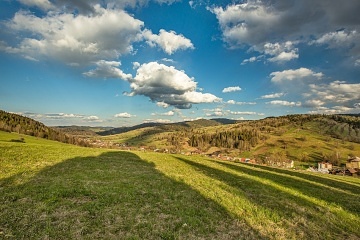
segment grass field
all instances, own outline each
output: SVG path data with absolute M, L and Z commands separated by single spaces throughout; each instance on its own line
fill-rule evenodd
M 82 148 L 50 141 L 14 134 L 0 132 L 0 239 L 208 239 L 360 239 L 360 178 L 323 175 L 213 160 L 208 158 L 143 152 L 126 152 L 98 149 Z M 24 142 L 18 141 L 23 136 Z

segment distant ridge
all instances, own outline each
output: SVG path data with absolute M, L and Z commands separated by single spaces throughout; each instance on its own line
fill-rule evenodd
M 137 125 L 129 127 L 124 127 L 114 128 L 109 130 L 97 132 L 98 135 L 103 136 L 119 134 L 124 133 L 135 130 L 150 127 L 162 127 L 166 128 L 170 130 L 176 130 L 186 128 L 195 128 L 204 127 L 215 126 L 219 125 L 232 124 L 237 122 L 238 121 L 234 120 L 223 118 L 218 118 L 214 119 L 199 119 L 191 121 L 180 122 L 176 123 L 158 123 L 154 122 L 144 123 Z
M 240 121 L 238 120 L 236 120 L 224 118 L 213 118 L 215 119 L 210 119 L 212 120 L 222 124 L 234 124 Z
M 149 127 L 153 127 L 163 125 L 162 123 L 143 123 L 141 124 L 129 127 L 125 127 L 113 128 L 109 130 L 103 131 L 98 132 L 97 134 L 101 136 L 113 135 L 127 132 L 132 131 L 138 129 Z

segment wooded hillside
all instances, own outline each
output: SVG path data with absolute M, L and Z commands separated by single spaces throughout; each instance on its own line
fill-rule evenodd
M 80 138 L 77 138 L 69 134 L 67 134 L 59 130 L 50 128 L 39 122 L 30 118 L 16 114 L 6 112 L 0 109 L 0 130 L 8 132 L 16 132 L 20 134 L 23 134 L 51 140 L 53 140 L 65 143 L 73 144 L 81 146 L 87 146 L 88 144 Z

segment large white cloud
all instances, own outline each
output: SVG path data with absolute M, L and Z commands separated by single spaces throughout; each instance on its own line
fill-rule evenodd
M 173 31 L 168 32 L 163 29 L 161 29 L 158 35 L 154 34 L 149 30 L 145 30 L 143 33 L 144 38 L 146 39 L 148 44 L 151 46 L 155 46 L 157 45 L 161 47 L 166 53 L 170 55 L 177 51 L 177 50 L 194 49 L 194 47 L 191 41 L 182 35 L 180 33 L 180 35 Z
M 270 74 L 271 80 L 274 84 L 282 90 L 286 89 L 287 94 L 281 93 L 265 95 L 260 98 L 263 99 L 267 99 L 286 96 L 288 98 L 292 99 L 292 101 L 287 100 L 274 100 L 266 103 L 268 104 L 287 106 L 300 106 L 315 109 L 310 111 L 310 113 L 341 113 L 358 112 L 357 103 L 359 103 L 360 95 L 360 83 L 350 83 L 343 81 L 338 81 L 327 82 L 330 80 L 324 76 L 324 74 L 316 72 L 306 68 L 292 69 L 279 72 L 274 72 Z
M 167 54 L 172 54 L 176 51 L 183 49 L 193 49 L 194 47 L 190 40 L 180 34 L 170 31 L 160 30 L 159 35 L 154 34 L 149 30 L 144 27 L 144 22 L 135 18 L 120 8 L 113 6 L 118 6 L 123 1 L 117 1 L 108 4 L 108 8 L 104 8 L 99 5 L 95 5 L 96 1 L 74 1 L 74 8 L 80 9 L 83 14 L 79 14 L 75 11 L 66 11 L 68 5 L 71 5 L 69 1 L 63 0 L 55 2 L 53 6 L 49 1 L 41 0 L 22 0 L 23 3 L 32 6 L 36 6 L 42 9 L 53 9 L 45 14 L 37 14 L 27 11 L 18 11 L 11 20 L 4 22 L 8 32 L 13 32 L 18 34 L 17 41 L 10 42 L 1 41 L 0 49 L 7 52 L 19 54 L 30 60 L 54 59 L 73 66 L 82 65 L 87 65 L 102 60 L 110 61 L 117 60 L 122 56 L 134 52 L 133 43 L 146 40 L 152 46 L 157 46 L 164 50 Z M 172 3 L 172 0 L 158 0 L 159 3 Z M 141 2 L 128 0 L 124 2 L 133 2 L 135 5 Z M 60 5 L 66 8 L 55 9 Z
M 283 45 L 290 41 L 295 43 L 311 41 L 315 38 L 318 43 L 326 42 L 332 44 L 340 39 L 347 42 L 358 46 L 358 37 L 354 38 L 354 33 L 360 30 L 359 26 L 360 18 L 358 12 L 360 9 L 360 1 L 356 0 L 349 0 L 343 3 L 339 1 L 317 0 L 318 1 L 308 0 L 299 1 L 295 0 L 246 0 L 239 3 L 233 3 L 225 7 L 217 6 L 208 9 L 216 15 L 223 35 L 223 40 L 227 43 L 230 48 L 245 47 L 250 47 L 250 49 L 262 53 L 266 52 L 266 44 L 275 44 Z M 294 46 L 284 51 L 280 51 L 269 60 L 271 61 L 282 62 L 298 58 L 298 50 Z M 345 28 L 347 32 L 335 32 L 336 30 Z
M 130 86 L 132 90 L 128 95 L 130 96 L 139 95 L 143 95 L 149 97 L 152 101 L 157 102 L 162 106 L 173 106 L 177 108 L 190 108 L 192 104 L 203 103 L 208 103 L 221 101 L 221 99 L 210 93 L 196 92 L 197 84 L 192 77 L 191 79 L 184 71 L 177 70 L 174 66 L 168 66 L 154 62 L 150 62 L 141 65 L 137 70 L 136 76 L 130 80 Z
M 62 13 L 50 12 L 44 17 L 39 17 L 29 12 L 21 11 L 16 13 L 13 19 L 7 23 L 7 27 L 20 33 L 29 33 L 26 38 L 23 38 L 18 45 L 6 47 L 6 51 L 18 53 L 35 58 L 48 57 L 70 64 L 86 64 L 90 62 L 105 59 L 113 59 L 132 51 L 132 43 L 138 41 L 142 38 L 141 34 L 143 22 L 134 18 L 122 10 L 110 9 L 105 9 L 95 5 L 95 13 L 90 15 L 76 15 L 68 13 Z
M 360 97 L 360 83 L 347 83 L 343 81 L 334 81 L 328 84 L 310 84 L 310 93 L 308 97 L 316 99 L 321 99 L 321 101 L 325 101 L 328 103 L 337 103 L 335 104 L 344 103 L 348 103 L 349 106 L 353 106 L 357 102 L 359 101 Z
M 338 31 L 332 32 L 327 33 L 315 40 L 310 42 L 310 44 L 327 44 L 328 46 L 332 48 L 351 47 L 352 44 L 360 41 L 360 33 L 355 30 L 348 32 L 347 32 L 343 30 L 342 31 Z
M 357 13 L 360 8 L 360 2 L 356 0 L 349 0 L 345 3 L 341 3 L 337 1 L 319 0 L 318 1 L 306 0 L 301 1 L 291 0 L 265 1 L 263 0 L 248 0 L 241 3 L 228 5 L 227 7 L 214 7 L 210 9 L 216 16 L 218 20 L 224 36 L 224 40 L 233 46 L 244 44 L 255 45 L 262 44 L 269 41 L 274 42 L 284 39 L 297 39 L 302 36 L 307 37 L 311 35 L 319 36 L 342 27 L 347 27 L 352 28 L 357 26 L 360 21 L 360 18 Z

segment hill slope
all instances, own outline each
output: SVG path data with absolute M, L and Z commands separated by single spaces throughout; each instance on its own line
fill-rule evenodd
M 216 123 L 209 126 L 208 120 L 201 124 L 194 122 L 143 128 L 116 135 L 107 136 L 102 139 L 133 146 L 147 146 L 153 149 L 167 149 L 173 152 L 200 152 L 209 154 L 219 151 L 231 156 L 252 157 L 264 162 L 266 158 L 275 158 L 281 161 L 285 158 L 296 161 L 311 163 L 324 160 L 328 160 L 337 165 L 344 163 L 349 156 L 360 156 L 360 117 L 356 116 L 332 115 L 290 115 L 281 117 L 267 118 L 262 120 L 241 122 L 234 124 L 224 125 Z
M 0 132 L 0 238 L 25 239 L 62 238 L 75 239 L 296 239 L 300 236 L 305 239 L 359 239 L 360 205 L 358 198 L 360 191 L 360 179 L 327 175 L 316 175 L 309 173 L 218 161 L 199 156 L 193 157 L 167 154 L 113 151 L 98 149 L 83 148 L 28 136 L 24 136 L 24 142 L 13 142 L 22 135 Z
M 70 134 L 63 132 L 59 129 L 50 128 L 39 122 L 33 119 L 27 117 L 12 113 L 10 113 L 0 110 L 0 131 L 15 132 L 23 134 L 56 141 L 83 146 L 87 146 L 87 143 L 80 138 L 78 138 Z

